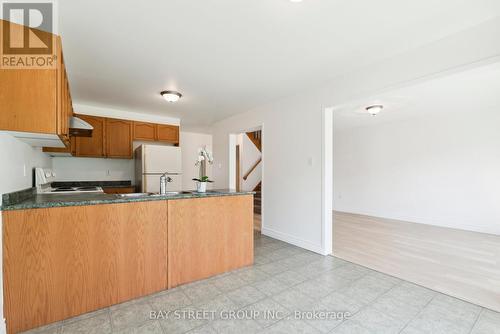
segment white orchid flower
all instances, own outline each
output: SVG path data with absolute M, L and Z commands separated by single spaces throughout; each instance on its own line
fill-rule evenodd
M 213 158 L 212 152 L 207 149 L 206 147 L 203 147 L 198 149 L 198 156 L 196 161 L 195 166 L 199 166 L 203 161 L 205 161 L 211 164 L 213 164 L 214 159 Z

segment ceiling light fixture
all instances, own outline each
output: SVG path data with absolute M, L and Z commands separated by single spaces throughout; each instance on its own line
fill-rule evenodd
M 365 108 L 365 109 L 370 115 L 375 116 L 380 113 L 383 109 L 384 108 L 383 105 L 372 105 Z
M 163 91 L 160 93 L 164 99 L 168 102 L 173 103 L 178 101 L 182 96 L 182 94 L 176 91 Z
M 302 0 L 288 0 L 293 3 L 298 3 L 304 1 Z

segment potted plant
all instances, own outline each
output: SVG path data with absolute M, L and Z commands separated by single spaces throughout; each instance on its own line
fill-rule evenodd
M 213 183 L 206 174 L 207 163 L 213 164 L 213 156 L 211 152 L 204 147 L 199 149 L 198 156 L 195 166 L 199 167 L 199 178 L 194 178 L 193 181 L 196 181 L 197 192 L 204 193 L 206 192 L 207 183 Z
M 199 178 L 195 178 L 192 180 L 196 181 L 197 191 L 197 192 L 201 193 L 205 193 L 206 191 L 206 187 L 207 183 L 211 183 L 214 181 L 209 180 L 209 177 L 207 176 L 203 176 L 202 178 L 198 179 Z

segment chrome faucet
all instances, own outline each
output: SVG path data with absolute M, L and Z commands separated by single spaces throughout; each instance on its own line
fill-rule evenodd
M 167 192 L 167 183 L 169 183 L 173 181 L 171 177 L 167 176 L 170 173 L 164 173 L 164 174 L 160 176 L 160 193 L 161 195 L 165 195 Z

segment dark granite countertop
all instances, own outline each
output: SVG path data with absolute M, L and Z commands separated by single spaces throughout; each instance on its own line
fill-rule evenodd
M 133 186 L 131 180 L 125 181 L 58 181 L 52 182 L 51 186 L 54 188 L 59 187 L 76 187 L 93 186 L 97 186 L 105 188 L 110 187 L 114 188 L 129 187 Z
M 185 192 L 174 195 L 159 195 L 140 197 L 121 197 L 115 194 L 92 193 L 68 194 L 35 194 L 26 198 L 22 198 L 17 202 L 8 202 L 3 204 L 1 209 L 5 211 L 12 210 L 16 210 L 57 207 L 74 206 L 93 205 L 119 203 L 138 202 L 178 199 L 200 198 L 211 197 L 249 195 L 254 194 L 254 192 L 239 192 L 232 190 L 223 189 L 221 190 L 210 190 L 205 193 L 189 192 Z

